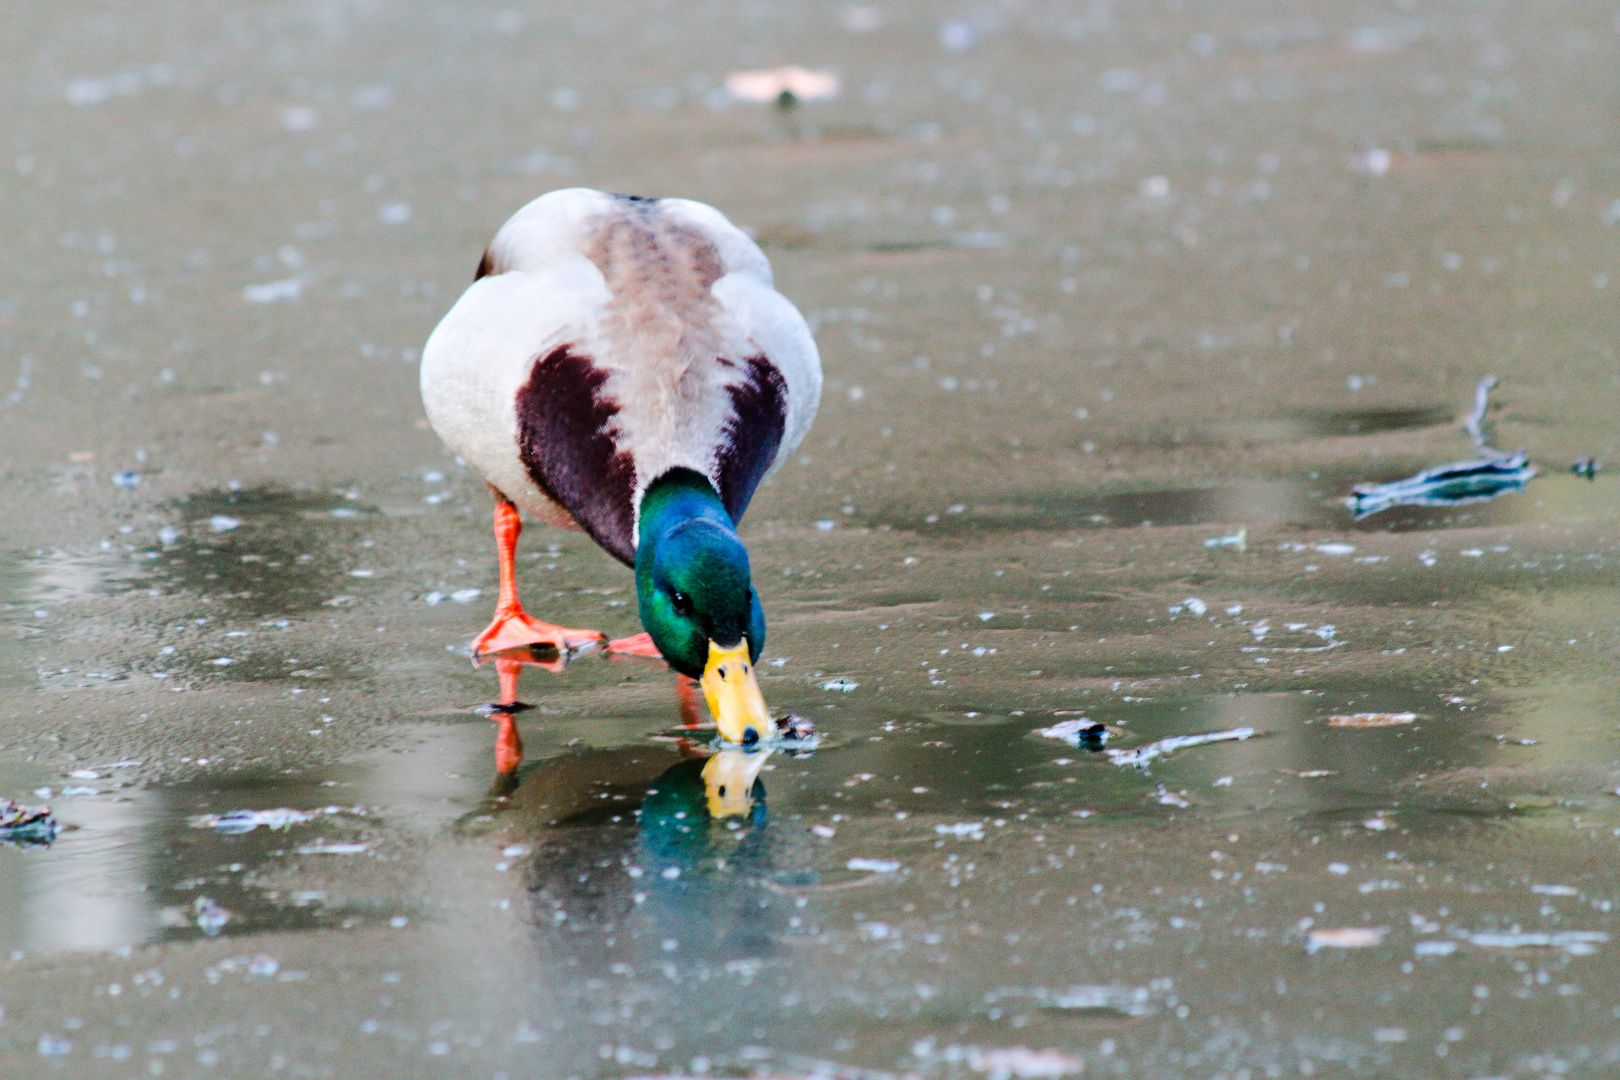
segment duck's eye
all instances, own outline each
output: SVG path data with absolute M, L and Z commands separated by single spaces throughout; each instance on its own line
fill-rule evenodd
M 672 605 L 676 613 L 683 617 L 690 616 L 692 609 L 690 598 L 683 593 L 676 591 L 672 593 Z

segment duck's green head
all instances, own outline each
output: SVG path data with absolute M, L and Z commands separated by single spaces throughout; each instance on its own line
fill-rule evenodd
M 747 745 L 768 737 L 773 729 L 753 669 L 766 638 L 763 611 L 752 587 L 748 554 L 717 493 L 705 478 L 690 470 L 676 469 L 651 484 L 641 502 L 636 575 L 641 622 L 664 657 L 674 670 L 700 680 L 721 734 L 726 740 Z

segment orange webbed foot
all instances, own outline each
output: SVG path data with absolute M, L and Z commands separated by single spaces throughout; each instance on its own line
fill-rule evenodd
M 626 638 L 616 639 L 609 642 L 607 648 L 610 653 L 659 659 L 663 656 L 653 643 L 649 633 L 643 632 Z
M 606 636 L 599 631 L 566 628 L 543 622 L 529 616 L 520 608 L 506 613 L 498 613 L 488 628 L 474 639 L 471 648 L 473 657 L 536 645 L 548 645 L 564 656 L 606 642 Z

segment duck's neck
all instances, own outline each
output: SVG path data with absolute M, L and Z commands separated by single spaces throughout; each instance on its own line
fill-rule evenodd
M 732 536 L 736 535 L 735 526 L 714 487 L 698 473 L 684 469 L 675 469 L 654 481 L 643 496 L 640 509 L 636 563 L 640 579 L 642 567 L 650 567 L 659 542 L 679 525 L 694 520 L 709 521 Z

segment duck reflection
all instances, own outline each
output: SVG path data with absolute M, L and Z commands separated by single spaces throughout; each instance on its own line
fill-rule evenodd
M 781 899 L 765 887 L 775 868 L 769 841 L 764 787 L 758 776 L 771 752 L 724 749 L 705 760 L 683 761 L 660 774 L 642 805 L 634 863 L 643 871 L 636 900 L 648 930 L 655 929 L 658 945 L 677 940 L 684 960 L 732 961 L 740 957 L 761 957 L 771 952 L 773 939 L 784 929 L 785 913 Z
M 751 815 L 756 809 L 762 819 L 764 811 L 764 787 L 759 775 L 770 755 L 769 751 L 753 751 L 727 748 L 715 754 L 703 765 L 702 776 L 710 816 L 717 819 Z
M 495 741 L 495 777 L 491 795 L 502 796 L 515 789 L 517 773 L 523 759 L 523 744 L 515 720 L 516 715 L 533 708 L 517 699 L 517 691 L 522 668 L 526 663 L 548 667 L 557 661 L 546 661 L 526 649 L 515 653 L 502 655 L 495 660 L 499 683 L 500 699 L 497 703 L 485 706 L 480 710 L 498 723 Z
M 505 847 L 526 847 L 525 882 L 532 924 L 554 931 L 536 935 L 542 951 L 562 950 L 565 967 L 618 972 L 683 968 L 749 970 L 773 953 L 786 930 L 791 902 L 769 886 L 776 870 L 762 775 L 774 753 L 769 749 L 709 748 L 691 737 L 627 747 L 570 751 L 525 767 L 515 718 L 523 711 L 515 694 L 522 658 L 498 660 L 503 702 L 490 711 L 498 725 L 496 799 L 491 807 L 496 839 Z M 688 730 L 703 719 L 701 696 L 678 684 L 681 717 Z

